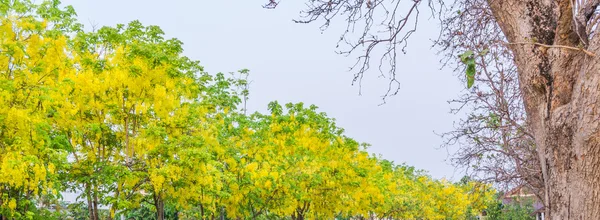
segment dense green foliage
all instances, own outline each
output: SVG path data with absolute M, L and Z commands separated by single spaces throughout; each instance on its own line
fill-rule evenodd
M 521 201 L 517 203 L 503 204 L 499 201 L 497 201 L 489 206 L 487 209 L 487 213 L 490 219 L 499 220 L 534 220 L 536 219 L 534 215 L 533 201 L 525 200 L 526 201 Z

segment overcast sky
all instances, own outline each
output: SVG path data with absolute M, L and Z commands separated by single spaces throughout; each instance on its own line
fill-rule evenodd
M 386 80 L 377 77 L 378 72 L 371 72 L 364 77 L 362 95 L 358 96 L 358 87 L 351 85 L 352 73 L 347 69 L 355 60 L 335 54 L 335 46 L 344 24 L 338 23 L 322 34 L 318 24 L 294 24 L 291 19 L 298 18 L 299 12 L 304 6 L 304 0 L 282 1 L 277 10 L 267 10 L 260 7 L 267 0 L 214 0 L 210 1 L 118 0 L 93 1 L 89 0 L 63 0 L 63 4 L 74 6 L 80 20 L 88 29 L 92 24 L 103 26 L 139 20 L 146 25 L 159 25 L 169 37 L 175 37 L 184 42 L 185 55 L 200 62 L 209 73 L 230 72 L 245 68 L 250 69 L 251 91 L 248 110 L 266 112 L 267 103 L 275 99 L 281 103 L 302 102 L 316 105 L 330 116 L 337 119 L 337 124 L 345 129 L 347 135 L 359 141 L 372 144 L 370 151 L 399 164 L 404 162 L 419 169 L 427 170 L 433 177 L 457 180 L 463 176 L 449 164 L 447 150 L 438 148 L 443 140 L 435 134 L 450 130 L 458 117 L 449 113 L 448 100 L 455 98 L 464 87 L 450 69 L 441 70 L 436 50 L 431 48 L 431 40 L 437 37 L 439 25 L 435 19 L 427 20 L 430 14 L 422 13 L 418 31 L 411 37 L 407 55 L 400 56 L 398 69 L 400 73 L 401 89 L 398 95 L 388 99 L 387 104 L 380 106 L 381 96 L 386 90 Z

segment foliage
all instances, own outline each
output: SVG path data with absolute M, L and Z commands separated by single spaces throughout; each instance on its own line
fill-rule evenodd
M 56 218 L 52 218 L 48 217 L 42 219 L 62 219 L 81 220 L 85 220 L 90 219 L 90 214 L 88 208 L 88 207 L 85 203 L 81 202 L 77 202 L 75 203 L 69 204 L 64 207 L 67 208 L 63 210 L 61 216 Z M 102 219 L 107 219 L 109 215 L 108 211 L 106 210 L 99 210 L 99 218 Z
M 483 209 L 493 190 L 488 186 L 470 182 L 462 184 L 453 184 L 446 181 L 433 180 L 422 172 L 403 165 L 398 166 L 390 162 L 370 156 L 365 151 L 365 145 L 343 135 L 343 129 L 337 127 L 334 120 L 316 111 L 316 106 L 305 107 L 302 103 L 281 105 L 276 102 L 269 103 L 270 115 L 254 114 L 247 117 L 243 115 L 234 116 L 228 124 L 236 124 L 228 127 L 226 138 L 221 141 L 237 146 L 230 151 L 231 156 L 225 159 L 226 168 L 225 187 L 228 193 L 224 198 L 223 205 L 229 217 L 244 217 L 255 218 L 267 215 L 280 219 L 290 215 L 293 219 L 349 217 L 379 217 L 436 219 L 455 218 L 465 218 L 468 209 L 477 210 Z
M 71 7 L 61 11 L 57 7 L 59 1 L 47 1 L 38 5 L 26 0 L 17 0 L 11 1 L 3 0 L 0 5 L 0 67 L 0 118 L 0 214 L 14 218 L 29 218 L 34 214 L 29 210 L 34 207 L 33 199 L 44 195 L 56 197 L 61 189 L 59 173 L 65 170 L 67 152 L 63 137 L 55 129 L 58 110 L 66 98 L 57 90 L 65 83 L 60 77 L 70 69 L 68 55 L 64 52 L 68 46 L 68 32 L 78 27 L 72 24 L 74 12 Z
M 533 205 L 533 201 L 526 199 L 521 201 L 505 204 L 503 204 L 501 200 L 498 199 L 489 204 L 486 210 L 487 215 L 489 219 L 506 220 L 535 220 L 535 215 L 533 215 L 534 211 Z
M 156 214 L 155 216 L 156 211 L 154 207 L 145 205 L 141 205 L 143 206 L 133 209 L 132 209 L 126 212 L 119 213 L 117 214 L 118 216 L 122 215 L 124 216 L 126 220 L 155 220 L 156 218 Z M 179 219 L 177 210 L 173 207 L 172 206 L 168 206 L 166 207 L 165 208 L 165 219 L 174 220 L 175 220 Z

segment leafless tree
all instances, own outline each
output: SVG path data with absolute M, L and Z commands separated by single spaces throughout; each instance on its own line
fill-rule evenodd
M 456 99 L 449 102 L 453 104 L 452 113 L 466 112 L 467 116 L 455 125 L 455 130 L 442 135 L 447 141 L 443 144 L 447 147 L 458 145 L 458 150 L 452 159 L 456 166 L 466 168 L 472 176 L 481 180 L 492 182 L 504 189 L 518 185 L 524 184 L 533 190 L 541 200 L 543 193 L 543 182 L 539 158 L 535 149 L 534 137 L 528 127 L 522 98 L 519 88 L 517 69 L 513 62 L 513 57 L 500 28 L 494 18 L 491 10 L 487 5 L 485 0 L 466 0 L 457 2 L 446 10 L 442 24 L 443 28 L 440 37 L 436 43 L 444 56 L 443 63 L 453 67 L 458 72 L 464 72 L 464 66 L 455 56 L 469 50 L 474 52 L 477 71 L 473 88 L 467 90 Z M 465 74 L 459 75 L 466 85 Z

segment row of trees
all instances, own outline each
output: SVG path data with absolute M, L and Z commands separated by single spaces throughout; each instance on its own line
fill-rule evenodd
M 369 216 L 406 219 L 450 219 L 462 218 L 484 208 L 494 191 L 487 186 L 473 182 L 452 183 L 434 180 L 410 167 L 402 166 L 368 155 L 364 145 L 346 136 L 330 117 L 300 103 L 282 106 L 275 102 L 269 105 L 270 114 L 247 114 L 237 107 L 247 94 L 245 81 L 222 74 L 210 75 L 198 63 L 182 55 L 182 43 L 176 39 L 164 39 L 162 30 L 155 26 L 145 26 L 137 22 L 85 32 L 75 20 L 75 12 L 71 7 L 61 8 L 56 0 L 35 4 L 28 0 L 2 0 L 0 6 L 0 130 L 0 213 L 3 219 L 35 218 L 38 206 L 55 203 L 61 199 L 61 191 L 77 191 L 87 207 L 86 219 L 101 219 L 101 206 L 109 208 L 109 218 L 144 207 L 151 207 L 158 219 L 165 219 L 166 209 L 176 209 L 180 216 L 196 219 L 223 216 L 230 218 L 289 218 L 295 219 Z M 238 73 L 246 76 L 247 69 Z

